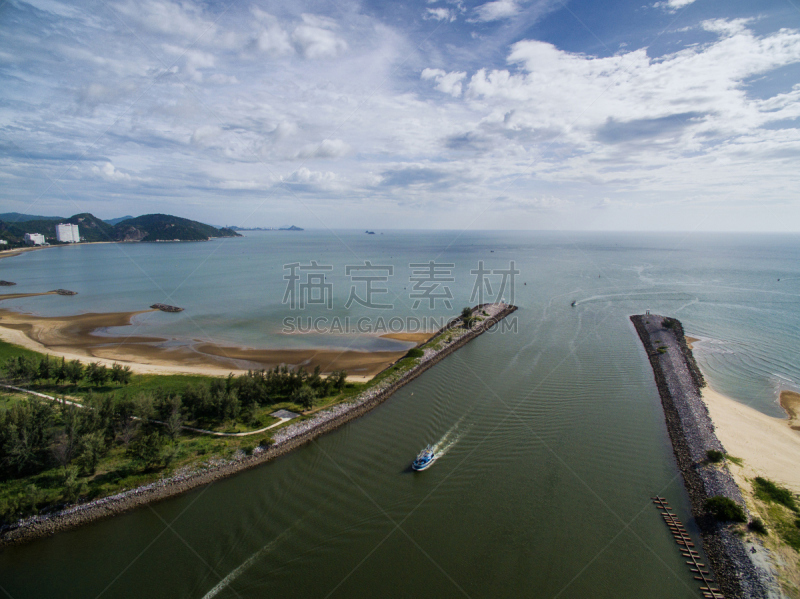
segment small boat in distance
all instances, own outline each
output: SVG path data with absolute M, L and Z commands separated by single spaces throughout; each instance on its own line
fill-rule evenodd
M 412 469 L 416 471 L 421 471 L 432 465 L 436 458 L 435 454 L 432 447 L 429 445 L 424 449 L 422 450 L 412 464 Z

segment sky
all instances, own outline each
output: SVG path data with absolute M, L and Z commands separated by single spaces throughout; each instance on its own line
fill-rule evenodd
M 117 0 L 80 2 L 0 0 L 0 211 L 65 216 L 88 211 L 102 218 L 165 212 L 217 225 L 252 227 L 356 228 L 761 231 L 800 231 L 800 0 L 494 0 L 487 2 L 459 0 L 324 2 Z

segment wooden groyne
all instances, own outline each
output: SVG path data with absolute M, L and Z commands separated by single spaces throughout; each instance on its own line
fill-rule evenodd
M 657 496 L 652 498 L 653 502 L 659 509 L 665 523 L 668 527 L 681 551 L 682 556 L 686 558 L 695 579 L 701 583 L 700 589 L 705 599 L 724 599 L 724 595 L 714 584 L 709 572 L 701 561 L 700 554 L 694 549 L 695 545 L 682 523 L 672 511 L 666 499 Z
M 724 452 L 724 448 L 714 433 L 714 427 L 702 398 L 700 388 L 706 384 L 686 342 L 681 323 L 675 319 L 649 314 L 630 317 L 646 351 L 660 396 L 667 428 L 675 457 L 691 502 L 692 513 L 700 530 L 703 546 L 722 593 L 728 599 L 767 599 L 768 589 L 775 583 L 771 573 L 754 564 L 742 542 L 730 525 L 716 521 L 706 507 L 706 501 L 713 496 L 725 496 L 746 509 L 740 490 L 725 466 L 718 468 L 708 462 L 707 451 L 712 450 Z
M 108 497 L 69 507 L 59 512 L 30 518 L 0 532 L 0 546 L 18 544 L 48 536 L 178 495 L 270 461 L 314 440 L 318 437 L 334 430 L 365 414 L 385 401 L 398 390 L 517 310 L 517 306 L 509 305 L 496 314 L 480 322 L 460 337 L 394 379 L 379 384 L 367 390 L 354 401 L 337 405 L 316 414 L 312 419 L 291 424 L 277 431 L 275 443 L 265 448 L 259 447 L 251 455 L 207 465 L 193 472 L 178 475 Z M 458 323 L 450 321 L 440 332 L 453 328 Z

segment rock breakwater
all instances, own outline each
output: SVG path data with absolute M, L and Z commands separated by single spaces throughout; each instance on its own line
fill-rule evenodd
M 700 393 L 700 388 L 706 384 L 687 344 L 681 323 L 677 320 L 656 315 L 635 315 L 630 318 L 643 344 L 652 367 L 675 457 L 691 501 L 692 511 L 701 532 L 703 546 L 720 587 L 727 599 L 766 599 L 776 584 L 772 573 L 757 565 L 752 561 L 744 544 L 729 525 L 716 521 L 706 508 L 705 503 L 708 498 L 720 495 L 731 499 L 747 510 L 740 490 L 725 466 L 719 467 L 708 462 L 707 455 L 708 450 L 725 451 L 714 431 L 714 427 Z
M 460 348 L 486 331 L 517 310 L 517 306 L 502 304 L 480 305 L 477 310 L 486 312 L 486 317 L 472 328 L 452 334 L 448 343 L 438 350 L 425 353 L 418 363 L 408 370 L 388 376 L 352 400 L 319 412 L 309 419 L 288 425 L 275 432 L 272 445 L 256 447 L 250 455 L 240 452 L 231 459 L 215 459 L 192 467 L 188 467 L 168 478 L 90 502 L 68 507 L 58 512 L 32 517 L 0 530 L 0 546 L 22 543 L 47 536 L 104 518 L 125 512 L 152 502 L 159 501 L 214 482 L 218 480 L 269 461 L 317 438 L 363 415 L 387 399 L 399 389 Z M 445 331 L 454 328 L 458 324 L 454 322 L 441 329 Z

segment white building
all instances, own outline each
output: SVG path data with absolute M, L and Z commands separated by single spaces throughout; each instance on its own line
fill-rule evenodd
M 45 245 L 45 239 L 42 234 L 34 233 L 25 233 L 24 237 L 24 241 L 26 245 L 34 246 L 35 245 Z
M 80 241 L 78 225 L 74 224 L 58 224 L 56 227 L 56 237 L 59 242 L 76 243 Z

